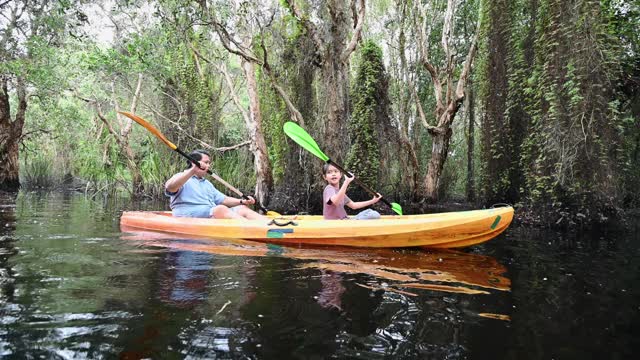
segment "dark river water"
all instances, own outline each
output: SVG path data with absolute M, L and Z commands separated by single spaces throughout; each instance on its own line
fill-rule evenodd
M 118 219 L 123 210 L 162 209 L 165 205 L 89 198 L 81 194 L 24 193 L 14 197 L 0 195 L 0 358 L 89 359 L 117 358 L 130 359 L 330 359 L 633 359 L 640 354 L 640 246 L 637 221 L 624 230 L 611 228 L 585 233 L 564 234 L 548 230 L 513 227 L 487 243 L 459 251 L 312 249 L 288 248 L 250 242 L 197 239 L 148 232 L 122 233 Z

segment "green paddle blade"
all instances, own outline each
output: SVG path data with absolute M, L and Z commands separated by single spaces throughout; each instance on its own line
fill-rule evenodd
M 402 208 L 400 204 L 396 203 L 391 203 L 391 209 L 396 213 L 399 215 L 403 215 Z
M 304 129 L 295 123 L 291 122 L 286 122 L 283 127 L 284 132 L 294 141 L 302 147 L 324 161 L 330 160 L 328 156 L 324 154 L 315 141 Z

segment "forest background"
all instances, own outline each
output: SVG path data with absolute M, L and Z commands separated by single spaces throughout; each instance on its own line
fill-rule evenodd
M 130 111 L 146 118 L 182 150 L 202 148 L 213 153 L 213 171 L 236 187 L 255 195 L 262 204 L 285 213 L 320 212 L 322 191 L 321 162 L 286 137 L 281 126 L 292 120 L 307 130 L 329 157 L 353 171 L 361 180 L 410 212 L 423 212 L 435 204 L 464 202 L 474 207 L 503 203 L 515 204 L 523 220 L 566 225 L 599 222 L 637 208 L 640 201 L 640 1 L 545 0 L 405 0 L 125 1 L 56 1 L 0 0 L 0 186 L 1 190 L 65 188 L 83 191 L 91 195 L 124 193 L 132 196 L 162 198 L 164 180 L 185 166 L 184 160 L 145 130 L 117 112 Z M 370 197 L 354 186 L 349 195 L 356 199 Z

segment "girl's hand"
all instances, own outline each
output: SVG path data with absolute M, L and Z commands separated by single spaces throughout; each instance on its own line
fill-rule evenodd
M 375 193 L 377 194 L 372 198 L 372 204 L 374 204 L 378 202 L 382 197 L 383 196 L 379 193 Z
M 252 205 L 256 203 L 256 200 L 251 196 L 247 196 L 247 199 L 242 199 L 242 204 L 247 205 Z
M 348 185 L 349 184 L 355 179 L 355 176 L 351 173 L 345 173 L 344 176 L 344 184 Z

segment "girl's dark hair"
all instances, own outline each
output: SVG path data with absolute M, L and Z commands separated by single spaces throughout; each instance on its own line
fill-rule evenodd
M 331 166 L 333 165 L 329 163 L 325 163 L 324 162 L 322 171 L 323 175 L 327 175 L 326 174 L 329 168 L 329 166 Z
M 209 153 L 206 150 L 198 149 L 193 151 L 188 155 L 192 158 L 197 161 L 199 161 L 202 159 L 203 155 L 208 155 L 206 156 L 211 157 Z M 190 169 L 192 165 L 191 161 L 187 160 L 187 165 L 186 170 Z

